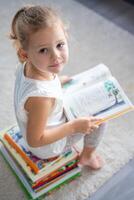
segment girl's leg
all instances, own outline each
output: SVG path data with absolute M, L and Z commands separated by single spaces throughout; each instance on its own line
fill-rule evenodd
M 98 129 L 97 129 L 92 133 L 88 135 L 85 135 L 84 140 L 84 147 L 82 152 L 80 156 L 80 164 L 83 165 L 89 166 L 91 168 L 95 170 L 99 169 L 103 166 L 103 162 L 100 156 L 96 154 L 96 151 L 95 151 L 104 133 L 106 128 L 106 124 L 104 122 L 103 125 L 102 123 Z

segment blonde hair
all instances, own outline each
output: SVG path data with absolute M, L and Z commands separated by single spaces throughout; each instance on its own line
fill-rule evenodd
M 34 33 L 40 30 L 40 29 L 50 27 L 57 23 L 57 22 L 60 23 L 64 30 L 66 35 L 67 35 L 66 27 L 60 18 L 57 14 L 56 11 L 49 7 L 44 7 L 32 5 L 27 5 L 18 10 L 14 17 L 13 18 L 11 26 L 10 40 L 11 38 L 14 42 L 14 45 L 16 48 L 18 56 L 20 61 L 23 62 L 25 61 L 25 58 L 20 55 L 19 51 L 21 48 L 25 50 L 27 50 L 28 47 L 30 34 Z

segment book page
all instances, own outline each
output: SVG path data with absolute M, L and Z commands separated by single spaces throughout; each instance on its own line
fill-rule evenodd
M 75 89 L 80 89 L 86 86 L 91 86 L 96 83 L 106 79 L 111 76 L 111 73 L 107 66 L 104 65 L 104 64 L 100 64 L 90 69 L 83 72 L 72 77 L 72 81 L 68 82 L 70 83 L 65 84 L 63 88 L 64 92 L 71 92 L 77 90 Z
M 91 87 L 86 87 L 79 91 L 74 92 L 66 97 L 65 98 L 65 111 L 67 115 L 68 119 L 71 119 L 79 117 L 88 116 L 93 116 L 106 117 L 119 112 L 130 107 L 133 107 L 132 103 L 131 103 L 114 77 L 110 77 L 110 78 L 104 81 L 100 82 L 96 84 Z

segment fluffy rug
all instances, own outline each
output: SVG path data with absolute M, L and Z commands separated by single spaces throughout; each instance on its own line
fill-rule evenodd
M 120 121 L 120 119 L 116 121 L 115 121 L 113 126 L 112 122 L 106 133 L 103 138 L 103 139 L 97 150 L 103 157 L 105 159 L 105 163 L 104 167 L 100 170 L 98 171 L 94 171 L 87 169 L 89 168 L 84 168 L 82 171 L 82 176 L 55 192 L 46 198 L 44 199 L 49 200 L 58 200 L 56 199 L 65 200 L 83 200 L 90 196 L 95 192 L 119 170 L 134 156 L 134 135 L 132 131 L 128 132 L 125 128 L 121 127 L 121 123 L 122 119 Z M 112 131 L 113 127 L 114 126 L 118 126 L 117 130 Z

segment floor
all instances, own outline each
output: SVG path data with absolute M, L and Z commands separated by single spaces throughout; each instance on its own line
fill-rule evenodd
M 82 0 L 76 0 L 79 2 L 83 4 L 91 9 L 91 8 L 98 13 L 122 28 L 133 34 L 134 34 L 134 2 L 133 0 L 129 1 L 115 0 L 112 1 L 108 0 L 92 0 L 94 1 L 88 0 L 90 1 Z M 91 197 L 85 200 L 134 200 L 134 160 L 132 160 L 125 166 L 116 174 L 105 184 Z
M 134 160 L 132 160 L 125 166 L 116 174 L 102 187 L 91 197 L 85 200 L 134 200 Z
M 98 13 L 104 17 L 111 21 L 117 25 L 133 34 L 134 34 L 134 0 L 76 0 L 79 2 L 82 4 L 83 4 L 94 11 Z M 132 3 L 127 3 L 130 1 Z

